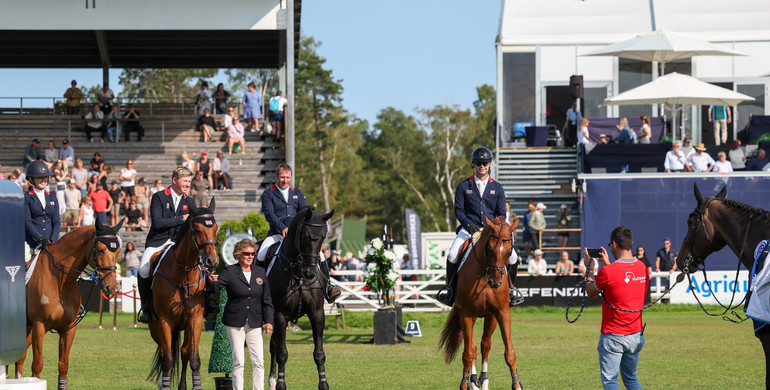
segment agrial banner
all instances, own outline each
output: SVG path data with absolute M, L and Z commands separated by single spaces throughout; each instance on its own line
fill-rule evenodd
M 413 269 L 423 269 L 425 264 L 420 264 L 421 258 L 421 221 L 418 214 L 413 209 L 405 208 L 405 221 L 408 245 L 408 251 Z
M 699 272 L 688 275 L 690 279 L 690 284 L 686 278 L 674 287 L 670 294 L 670 303 L 683 304 L 698 304 L 696 298 L 693 294 L 697 295 L 697 299 L 703 304 L 719 304 L 728 305 L 732 302 L 733 306 L 741 302 L 746 294 L 749 290 L 748 271 L 742 270 L 738 273 L 737 280 L 735 270 L 731 271 L 707 271 L 704 279 L 703 272 Z M 669 282 L 672 286 L 675 282 L 677 273 L 673 273 Z

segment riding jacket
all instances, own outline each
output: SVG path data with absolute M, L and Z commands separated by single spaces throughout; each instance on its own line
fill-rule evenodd
M 31 249 L 37 248 L 40 238 L 44 238 L 50 241 L 56 241 L 59 236 L 61 228 L 58 201 L 56 195 L 45 191 L 45 206 L 42 205 L 38 197 L 35 193 L 36 189 L 32 188 L 24 194 L 25 204 L 25 240 Z
M 161 246 L 169 239 L 174 239 L 178 228 L 185 222 L 184 215 L 189 214 L 191 207 L 195 204 L 192 198 L 182 193 L 178 207 L 174 209 L 172 194 L 172 188 L 168 187 L 165 191 L 158 191 L 152 196 L 150 209 L 151 221 L 151 226 L 146 239 L 145 247 L 157 247 Z
M 308 205 L 305 196 L 301 190 L 289 187 L 288 196 L 288 202 L 283 196 L 279 188 L 274 184 L 271 188 L 263 192 L 261 196 L 262 212 L 269 224 L 270 229 L 266 235 L 281 235 L 283 229 L 287 228 L 289 223 L 286 217 L 292 217 L 296 215 L 298 210 Z
M 462 181 L 458 184 L 455 195 L 455 216 L 461 225 L 457 230 L 464 228 L 470 232 L 469 225 L 472 224 L 481 229 L 486 225 L 485 216 L 491 220 L 499 216 L 505 217 L 506 213 L 506 209 L 505 204 L 506 200 L 503 186 L 489 177 L 483 194 L 480 194 L 473 175 L 469 178 Z
M 239 263 L 227 266 L 221 272 L 217 281 L 214 285 L 214 294 L 223 288 L 227 289 L 228 300 L 223 312 L 222 323 L 227 326 L 236 327 L 243 327 L 247 321 L 251 328 L 259 328 L 266 324 L 273 324 L 274 310 L 269 289 L 265 269 L 253 262 L 251 268 L 250 280 L 247 281 Z

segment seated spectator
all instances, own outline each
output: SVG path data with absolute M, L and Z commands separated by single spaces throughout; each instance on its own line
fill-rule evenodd
M 107 113 L 111 112 L 113 106 L 112 102 L 115 97 L 113 91 L 109 87 L 109 83 L 104 83 L 103 88 L 97 92 L 97 99 L 99 102 L 102 112 Z
M 55 148 L 55 144 L 53 141 L 49 141 L 48 147 L 49 148 L 45 150 L 44 156 L 45 154 L 44 161 L 49 165 L 49 169 L 53 164 L 53 163 L 59 160 L 59 151 Z
M 232 123 L 232 120 L 235 115 L 233 107 L 229 107 L 227 110 L 227 114 L 223 117 L 223 123 L 225 139 L 225 143 L 227 143 L 229 139 L 227 132 L 227 130 Z
M 581 257 L 581 258 L 578 265 L 578 272 L 580 273 L 581 277 L 585 277 L 586 272 L 585 259 Z M 593 271 L 595 276 L 597 272 L 598 274 L 598 264 L 597 260 L 592 262 L 593 266 Z
M 648 278 L 651 273 L 652 271 L 651 263 L 649 259 L 646 255 L 646 251 L 644 247 L 640 245 L 637 248 L 636 258 L 644 263 L 647 268 L 647 272 Z
M 668 151 L 665 158 L 664 165 L 665 171 L 670 173 L 673 172 L 681 172 L 685 170 L 685 166 L 686 160 L 684 153 L 680 149 L 680 145 L 678 141 L 673 143 L 672 150 Z
M 67 186 L 64 191 L 65 205 L 65 212 L 62 218 L 62 223 L 66 226 L 73 226 L 77 223 L 82 196 L 81 191 L 75 187 L 75 179 L 68 179 Z
M 88 189 L 87 183 L 88 179 L 88 172 L 83 166 L 83 162 L 80 158 L 76 160 L 75 168 L 72 169 L 71 174 L 71 179 L 75 179 L 75 187 L 81 191 L 82 197 L 86 197 L 88 194 L 87 188 Z
M 560 260 L 557 264 L 555 271 L 556 275 L 569 275 L 574 273 L 574 264 L 569 258 L 568 251 L 561 251 L 561 255 Z
M 80 108 L 80 101 L 83 97 L 83 93 L 77 86 L 76 80 L 71 80 L 71 87 L 65 91 L 64 96 L 67 100 L 66 101 L 66 115 L 75 115 L 79 114 Z
M 123 119 L 127 120 L 124 129 L 124 138 L 125 142 L 129 142 L 130 138 L 130 132 L 137 132 L 137 142 L 141 142 L 145 132 L 139 121 L 141 117 L 140 113 L 136 110 L 134 104 L 129 104 L 128 110 L 123 115 Z
M 120 211 L 120 205 L 125 202 L 125 194 L 118 185 L 117 181 L 114 180 L 110 183 L 111 187 L 107 192 L 109 193 L 112 200 L 112 205 L 109 211 L 111 220 L 110 224 L 113 226 L 118 223 Z
M 528 274 L 535 277 L 547 274 L 547 262 L 543 258 L 543 251 L 537 248 L 534 252 L 534 258 L 529 261 L 528 266 Z
M 134 188 L 136 197 L 137 208 L 142 211 L 143 215 L 143 221 L 145 224 L 148 222 L 150 202 L 151 197 L 150 188 L 146 184 L 145 180 L 142 176 L 138 181 Z
M 181 154 L 182 165 L 192 171 L 195 171 L 195 161 L 191 160 L 187 152 L 183 151 Z
M 142 211 L 138 209 L 135 201 L 131 201 L 129 207 L 129 208 L 125 213 L 127 219 L 126 224 L 126 231 L 142 231 L 143 216 Z
M 163 180 L 159 179 L 155 181 L 153 187 L 152 186 L 150 190 L 151 192 L 151 196 L 155 194 L 156 192 L 165 190 L 165 188 L 162 183 L 162 181 Z
M 718 156 L 719 161 L 717 161 L 713 166 L 713 172 L 720 173 L 729 173 L 733 172 L 732 164 L 727 161 L 727 154 L 723 151 L 719 151 Z
M 202 81 L 200 89 L 196 93 L 196 98 L 195 102 L 199 115 L 203 115 L 205 109 L 210 109 L 211 105 L 211 101 L 212 93 L 206 81 Z
M 603 144 L 607 144 L 612 143 L 612 137 L 608 135 L 604 134 L 600 134 L 600 143 Z
M 715 161 L 713 159 L 709 154 L 705 152 L 706 148 L 702 142 L 696 148 L 696 153 L 690 156 L 687 161 L 685 165 L 685 169 L 692 172 L 709 172 L 713 169 Z
M 62 183 L 63 185 L 68 176 L 68 172 L 65 172 L 64 167 L 61 161 L 57 160 L 53 164 L 51 168 L 52 173 L 55 178 L 57 184 Z
M 113 120 L 107 123 L 107 132 L 109 140 L 114 143 L 119 141 L 121 131 L 119 118 L 121 120 L 121 116 L 116 105 L 112 106 L 106 119 L 111 119 Z
M 132 242 L 127 242 L 126 247 L 124 258 L 127 271 L 126 276 L 138 276 L 138 271 L 142 254 L 142 251 L 137 250 Z
M 695 153 L 695 149 L 691 146 L 691 142 L 690 138 L 685 138 L 683 141 L 681 149 L 684 154 L 686 159 L 688 159 Z
M 199 117 L 197 122 L 196 127 L 202 134 L 203 138 L 203 142 L 214 142 L 212 134 L 216 126 L 215 119 L 210 114 L 210 110 L 205 107 L 203 115 Z
M 207 204 L 208 193 L 206 190 L 208 185 L 208 181 L 203 177 L 203 171 L 197 171 L 194 178 L 191 183 L 191 194 L 193 198 L 197 207 L 205 207 Z
M 241 154 L 245 154 L 245 146 L 243 136 L 244 138 L 245 131 L 243 125 L 239 121 L 238 116 L 233 116 L 233 123 L 227 128 L 228 138 L 228 154 L 231 154 L 233 149 L 233 145 L 236 144 L 240 145 L 241 150 Z
M 229 174 L 229 161 L 224 155 L 222 151 L 217 151 L 217 155 L 213 162 L 213 181 L 215 188 L 213 189 L 225 189 L 223 190 L 231 189 Z M 219 180 L 223 180 L 223 184 L 220 188 Z
M 101 111 L 99 104 L 94 104 L 92 109 L 89 113 L 85 115 L 86 123 L 84 130 L 90 143 L 93 143 L 93 138 L 91 132 L 98 131 L 101 135 L 100 139 L 103 144 L 105 138 L 107 129 L 105 124 L 103 122 L 104 115 Z
M 741 140 L 735 140 L 732 144 L 730 149 L 728 153 L 731 164 L 734 171 L 746 171 L 746 157 L 744 151 L 741 147 Z
M 216 90 L 212 96 L 215 101 L 215 113 L 219 115 L 220 114 L 226 114 L 227 110 L 227 101 L 231 94 L 225 90 L 223 84 L 219 83 Z
M 203 175 L 203 178 L 207 181 L 209 188 L 213 188 L 212 173 L 212 162 L 208 159 L 207 152 L 205 150 L 201 152 L 201 157 L 196 163 L 196 168 L 193 172 L 202 171 Z
M 105 164 L 101 157 L 100 152 L 95 152 L 94 155 L 89 163 L 88 173 L 89 177 L 94 174 L 98 176 L 104 169 Z
M 619 125 L 616 125 L 621 134 L 615 139 L 615 143 L 622 144 L 629 144 L 633 141 L 631 141 L 630 127 L 628 126 L 628 122 L 627 118 L 623 117 L 620 121 Z
M 73 147 L 70 146 L 67 138 L 62 141 L 62 146 L 59 152 L 59 158 L 63 163 L 66 171 L 72 169 L 75 163 L 75 155 Z
M 40 147 L 40 142 L 37 138 L 33 139 L 31 144 L 26 147 L 25 152 L 25 159 L 24 163 L 25 169 L 29 163 L 33 161 L 42 160 L 42 153 Z
M 649 144 L 651 139 L 651 121 L 647 115 L 642 115 L 640 118 L 642 122 L 642 126 L 639 130 L 639 134 L 638 141 L 641 144 Z
M 748 171 L 762 171 L 768 163 L 765 150 L 761 149 L 757 149 L 757 156 L 748 163 L 746 167 Z
M 78 217 L 75 226 L 86 226 L 94 224 L 94 211 L 91 205 L 91 201 L 90 197 L 86 196 L 82 198 Z

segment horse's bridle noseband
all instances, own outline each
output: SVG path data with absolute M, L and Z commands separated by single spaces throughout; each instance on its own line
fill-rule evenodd
M 120 238 L 115 234 L 96 235 L 92 246 L 91 257 L 93 263 L 92 267 L 94 268 L 95 274 L 95 280 L 98 284 L 100 279 L 98 272 L 101 271 L 107 271 L 107 275 L 112 272 L 114 272 L 118 269 L 116 265 L 103 267 L 98 265 L 96 259 L 96 247 L 97 243 L 101 240 L 116 240 L 120 243 Z M 118 245 L 116 251 L 120 251 L 120 245 Z
M 183 266 L 188 271 L 193 268 L 200 264 L 200 259 L 204 257 L 204 254 L 201 248 L 210 245 L 216 247 L 217 243 L 217 239 L 213 239 L 198 243 L 195 234 L 197 231 L 192 224 L 198 222 L 212 220 L 215 218 L 214 215 L 209 213 L 210 214 L 203 214 L 192 217 L 190 228 L 191 239 L 198 253 L 198 260 L 195 265 L 191 266 Z
M 486 268 L 482 270 L 482 276 L 488 278 L 488 283 L 491 287 L 492 280 L 491 279 L 491 275 L 493 271 L 498 271 L 504 274 L 505 265 L 490 265 L 489 260 L 489 253 L 486 253 L 485 256 Z M 485 252 L 489 251 L 488 243 L 490 238 L 500 239 L 500 237 L 494 233 L 490 232 L 485 243 L 484 244 Z M 511 236 L 506 238 L 502 238 L 503 242 L 514 240 Z

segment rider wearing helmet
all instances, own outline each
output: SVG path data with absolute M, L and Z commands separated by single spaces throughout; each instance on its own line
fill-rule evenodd
M 47 190 L 49 178 L 52 174 L 47 165 L 43 161 L 37 160 L 29 163 L 26 168 L 26 178 L 30 183 L 29 191 L 24 195 L 25 201 L 25 240 L 31 249 L 46 245 L 57 240 L 61 229 L 58 201 L 55 194 L 50 194 Z
M 458 267 L 458 255 L 462 245 L 465 241 L 472 237 L 473 233 L 481 230 L 486 224 L 485 217 L 491 220 L 499 216 L 506 217 L 506 200 L 503 186 L 492 179 L 489 175 L 492 159 L 492 152 L 484 147 L 479 147 L 472 152 L 472 166 L 474 170 L 474 175 L 458 184 L 455 194 L 455 215 L 460 224 L 457 230 L 457 236 L 450 249 L 447 260 L 446 290 L 439 293 L 436 298 L 440 302 L 449 306 L 453 306 L 456 283 L 455 277 Z M 508 262 L 509 274 L 515 277 L 517 257 L 514 249 Z M 513 288 L 510 293 L 513 299 Z

